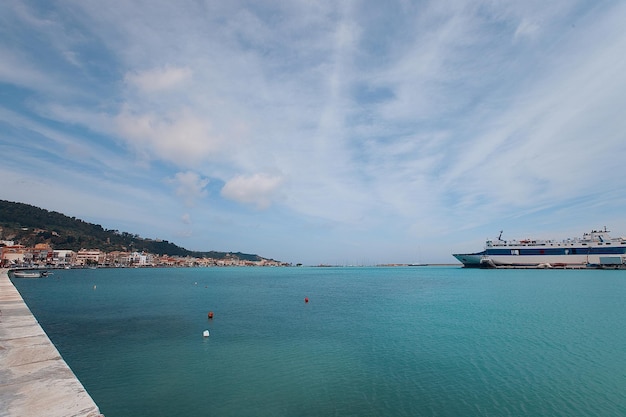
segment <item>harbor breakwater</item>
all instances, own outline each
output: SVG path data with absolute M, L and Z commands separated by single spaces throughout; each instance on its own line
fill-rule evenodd
M 31 312 L 9 278 L 7 269 L 0 269 L 0 417 L 38 417 L 42 416 L 53 417 L 103 417 L 94 401 L 61 356 Z

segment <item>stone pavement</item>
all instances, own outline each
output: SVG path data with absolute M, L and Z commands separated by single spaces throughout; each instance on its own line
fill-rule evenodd
M 102 416 L 98 407 L 60 355 L 39 324 L 8 277 L 8 270 L 0 268 L 0 417 L 95 417 Z

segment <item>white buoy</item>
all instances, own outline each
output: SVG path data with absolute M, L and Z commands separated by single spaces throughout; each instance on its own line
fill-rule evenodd
M 209 330 L 204 330 L 203 335 L 205 337 L 209 337 Z

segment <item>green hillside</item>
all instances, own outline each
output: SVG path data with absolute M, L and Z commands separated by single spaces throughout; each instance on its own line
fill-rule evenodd
M 210 257 L 216 259 L 223 259 L 228 257 L 254 261 L 264 259 L 257 255 L 237 253 L 212 251 L 204 252 L 190 251 L 171 242 L 160 240 L 146 239 L 131 233 L 105 229 L 101 226 L 59 213 L 54 211 L 50 211 L 26 204 L 0 200 L 0 240 L 12 240 L 20 244 L 31 247 L 39 243 L 48 243 L 55 249 L 62 249 L 75 250 L 96 248 L 106 252 L 115 251 L 143 251 L 155 254 L 177 256 Z

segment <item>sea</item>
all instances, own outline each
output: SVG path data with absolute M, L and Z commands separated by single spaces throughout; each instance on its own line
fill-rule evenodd
M 57 270 L 47 278 L 12 280 L 38 321 L 106 417 L 239 416 L 305 417 L 430 416 L 626 416 L 626 270 L 485 270 L 454 267 L 417 266 L 411 267 L 295 267 L 164 268 Z

